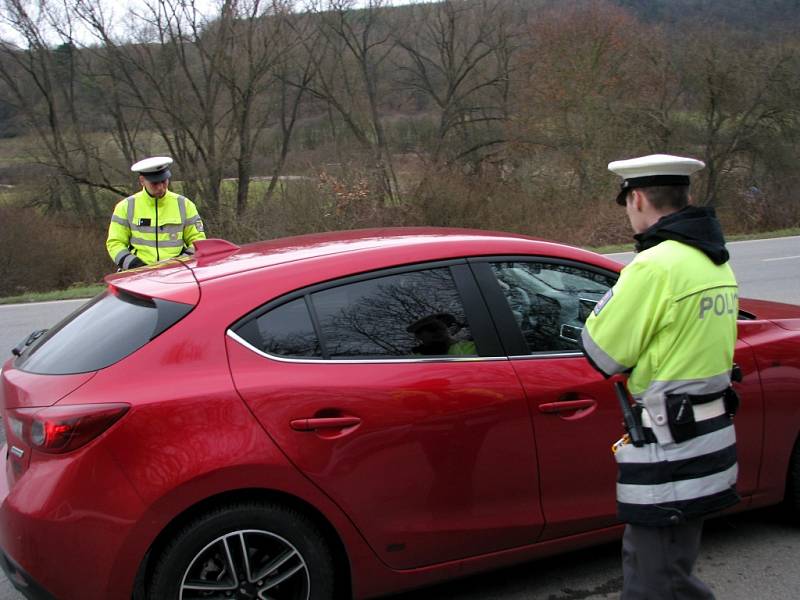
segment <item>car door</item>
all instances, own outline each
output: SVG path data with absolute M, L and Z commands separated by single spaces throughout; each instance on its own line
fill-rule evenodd
M 612 386 L 619 376 L 606 380 L 586 361 L 578 342 L 583 323 L 596 302 L 616 280 L 616 274 L 585 264 L 560 260 L 512 257 L 474 261 L 472 265 L 499 329 L 504 344 L 527 395 L 536 438 L 545 525 L 543 540 L 608 526 L 616 522 L 615 490 L 616 466 L 609 447 L 622 433 L 620 408 Z M 749 495 L 757 490 L 763 422 L 763 406 L 757 369 L 751 348 L 739 339 L 733 359 L 740 369 L 742 381 L 735 386 L 743 401 L 735 422 L 739 449 L 739 473 L 737 487 L 742 494 Z
M 264 427 L 293 463 L 347 513 L 376 553 L 392 568 L 409 569 L 536 542 L 542 528 L 536 455 L 525 395 L 511 363 L 505 358 L 468 265 L 464 261 L 376 273 L 309 288 L 271 302 L 230 328 L 228 343 L 231 369 L 237 389 Z M 421 339 L 420 328 L 436 317 L 445 323 L 449 345 L 432 351 Z
M 472 265 L 514 368 L 524 387 L 535 432 L 545 527 L 541 540 L 550 539 L 616 524 L 615 484 L 616 467 L 610 447 L 622 432 L 620 411 L 612 383 L 591 367 L 583 355 L 578 341 L 583 323 L 596 302 L 616 280 L 615 274 L 585 265 L 550 259 L 505 258 L 473 260 Z

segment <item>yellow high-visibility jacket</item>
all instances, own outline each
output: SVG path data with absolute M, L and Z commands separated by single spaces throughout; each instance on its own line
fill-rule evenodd
M 619 517 L 625 522 L 656 526 L 674 524 L 726 508 L 739 501 L 735 486 L 738 471 L 734 426 L 722 399 L 729 384 L 737 327 L 738 287 L 729 263 L 716 264 L 698 248 L 669 239 L 638 254 L 633 262 L 624 268 L 616 285 L 600 300 L 587 321 L 582 336 L 584 350 L 595 366 L 608 376 L 630 370 L 628 388 L 642 409 L 642 420 L 649 439 L 645 446 L 623 445 L 614 456 L 618 464 L 617 503 Z M 669 421 L 666 401 L 688 395 L 693 405 L 694 434 L 679 441 L 658 434 Z
M 148 264 L 175 257 L 183 253 L 193 252 L 193 243 L 200 239 L 205 239 L 203 224 L 194 202 L 169 190 L 161 199 L 153 198 L 144 188 L 141 191 L 118 202 L 115 208 L 110 222 L 106 246 L 111 259 L 122 269 L 128 268 L 136 257 Z

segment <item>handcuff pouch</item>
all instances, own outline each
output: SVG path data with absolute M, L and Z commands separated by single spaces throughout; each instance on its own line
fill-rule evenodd
M 696 422 L 691 397 L 687 394 L 677 394 L 673 395 L 667 394 L 665 400 L 669 429 L 674 441 L 679 443 L 695 437 L 696 433 Z

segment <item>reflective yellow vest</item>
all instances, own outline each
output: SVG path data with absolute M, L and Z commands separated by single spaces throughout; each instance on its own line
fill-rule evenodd
M 628 389 L 643 409 L 642 419 L 650 441 L 641 448 L 626 444 L 614 455 L 620 467 L 617 488 L 618 512 L 623 521 L 648 525 L 667 525 L 702 516 L 734 504 L 739 500 L 734 488 L 737 474 L 734 426 L 725 409 L 722 395 L 729 385 L 737 327 L 738 291 L 736 280 L 728 263 L 716 266 L 700 249 L 670 239 L 642 252 L 623 270 L 617 283 L 598 303 L 586 323 L 582 335 L 584 350 L 596 367 L 607 375 L 629 371 Z M 667 436 L 660 438 L 658 431 L 669 431 L 665 399 L 681 394 L 713 398 L 694 407 L 698 427 L 692 438 L 677 442 Z
M 168 190 L 161 199 L 155 199 L 144 189 L 136 194 L 122 200 L 116 205 L 110 223 L 106 245 L 109 255 L 118 266 L 124 269 L 128 268 L 136 256 L 147 264 L 174 257 L 186 251 L 192 251 L 194 242 L 205 237 L 202 221 L 193 202 L 188 199 Z

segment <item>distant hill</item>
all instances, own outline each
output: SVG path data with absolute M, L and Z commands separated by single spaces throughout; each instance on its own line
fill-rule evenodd
M 649 22 L 679 23 L 702 21 L 715 21 L 737 28 L 760 33 L 781 32 L 797 32 L 800 28 L 800 0 L 615 0 L 617 4 L 630 10 L 642 19 Z

